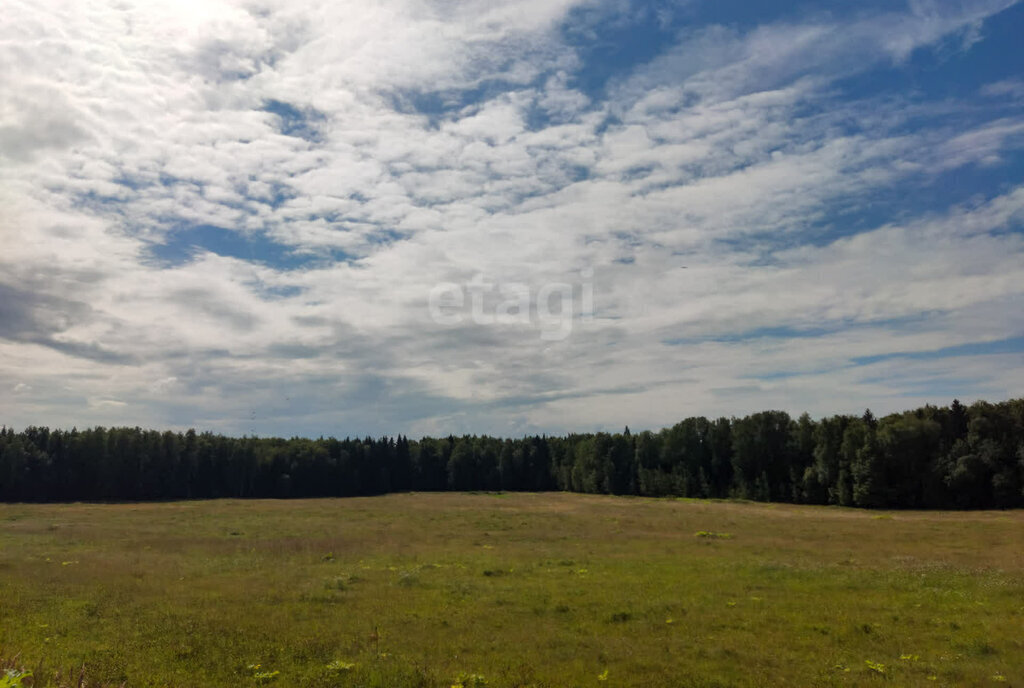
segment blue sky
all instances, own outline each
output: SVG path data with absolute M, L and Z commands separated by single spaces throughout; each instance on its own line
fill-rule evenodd
M 0 233 L 0 421 L 9 425 L 194 427 L 236 434 L 326 435 L 554 432 L 662 427 L 690 415 L 736 415 L 769 408 L 819 415 L 1018 396 L 1024 388 L 1024 136 L 1024 3 L 999 1 L 817 2 L 464 1 L 311 2 L 43 3 L 14 0 L 0 34 L 4 102 L 0 106 Z

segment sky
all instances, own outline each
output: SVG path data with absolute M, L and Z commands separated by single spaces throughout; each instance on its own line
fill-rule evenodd
M 7 0 L 0 30 L 0 422 L 9 426 L 194 428 L 233 434 L 327 436 L 555 433 L 666 427 L 690 415 L 732 416 L 771 408 L 820 416 L 1022 396 L 1024 374 L 1024 3 L 1001 0 L 832 1 L 437 0 L 192 2 Z

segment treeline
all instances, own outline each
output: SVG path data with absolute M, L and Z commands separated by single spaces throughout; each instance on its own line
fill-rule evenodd
M 533 436 L 515 440 L 487 437 L 324 439 L 235 438 L 209 433 L 157 431 L 135 428 L 99 428 L 65 431 L 32 426 L 19 433 L 5 427 L 0 433 L 0 501 L 157 500 L 231 497 L 274 498 L 371 495 L 397 491 L 484 490 L 567 491 L 631 495 L 706 497 L 870 507 L 917 508 L 1003 508 L 1024 506 L 1024 398 L 995 404 L 980 401 L 967 408 L 955 400 L 950 407 L 926 407 L 877 419 L 869 411 L 860 416 L 835 415 L 815 422 L 806 413 L 795 420 L 782 411 L 768 411 L 741 418 L 690 418 L 660 432 L 575 434 L 562 437 Z

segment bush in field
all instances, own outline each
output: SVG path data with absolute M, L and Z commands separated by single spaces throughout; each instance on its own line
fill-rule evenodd
M 0 688 L 21 688 L 28 685 L 26 681 L 31 681 L 32 673 L 25 671 L 21 671 L 14 669 L 7 669 L 0 677 Z
M 86 669 L 83 665 L 79 670 L 68 669 L 67 672 L 44 670 L 42 665 L 38 666 L 35 671 L 26 670 L 19 661 L 19 655 L 8 658 L 0 657 L 0 688 L 105 688 L 108 684 L 93 683 L 87 680 Z

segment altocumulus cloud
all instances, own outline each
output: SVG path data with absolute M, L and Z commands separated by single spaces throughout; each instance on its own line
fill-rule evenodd
M 523 0 L 508 2 L 27 2 L 11 1 L 0 29 L 0 389 L 0 415 L 7 424 L 195 426 L 233 433 L 326 434 L 555 431 L 660 426 L 691 414 L 738 414 L 769 407 L 816 413 L 896 410 L 924 403 L 1019 394 L 1024 379 L 1024 57 L 1024 6 L 1009 1 L 805 3 L 791 9 L 743 8 L 741 3 Z M 556 282 L 573 285 L 571 335 L 544 339 L 536 311 L 488 324 L 432 320 L 428 300 L 436 284 L 494 284 L 481 303 L 491 309 L 502 285 L 516 285 L 532 299 Z M 583 289 L 592 292 L 593 315 L 581 313 Z

